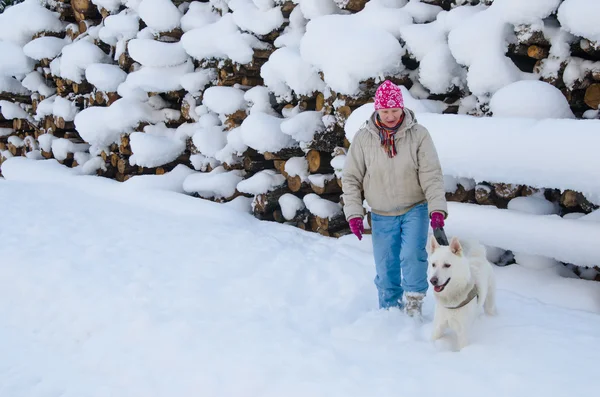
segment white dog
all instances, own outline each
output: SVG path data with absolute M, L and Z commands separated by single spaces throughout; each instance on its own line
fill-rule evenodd
M 434 237 L 430 236 L 427 246 L 428 258 L 428 279 L 433 288 L 436 302 L 432 337 L 432 341 L 441 338 L 446 328 L 450 328 L 456 333 L 459 350 L 467 345 L 469 329 L 482 307 L 487 315 L 496 315 L 495 298 L 495 280 L 492 264 L 487 260 L 485 247 L 477 242 L 470 247 L 465 244 L 465 250 L 456 237 L 452 238 L 449 246 L 441 246 Z M 467 252 L 466 248 L 471 248 Z

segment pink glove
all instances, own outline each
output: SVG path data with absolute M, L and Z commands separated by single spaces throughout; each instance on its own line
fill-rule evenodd
M 359 217 L 356 217 L 349 220 L 349 225 L 352 232 L 352 233 L 356 235 L 359 240 L 363 239 L 362 238 L 362 233 L 363 235 L 364 231 L 363 219 Z
M 431 214 L 431 227 L 434 229 L 439 228 L 443 228 L 445 223 L 444 222 L 444 214 L 436 211 Z

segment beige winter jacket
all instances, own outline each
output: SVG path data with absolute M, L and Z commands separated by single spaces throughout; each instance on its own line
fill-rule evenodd
M 381 144 L 378 129 L 374 123 L 375 112 L 356 134 L 350 146 L 343 171 L 343 191 L 344 213 L 347 220 L 364 216 L 361 194 L 363 190 L 365 198 L 373 213 L 384 215 L 402 215 L 416 205 L 427 202 L 429 214 L 435 211 L 441 211 L 447 216 L 447 205 L 442 172 L 436 149 L 428 130 L 418 123 L 413 112 L 405 108 L 405 118 L 395 136 L 397 155 L 390 159 Z

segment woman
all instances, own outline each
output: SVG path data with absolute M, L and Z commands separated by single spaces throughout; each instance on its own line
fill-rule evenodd
M 375 111 L 356 134 L 349 149 L 343 172 L 343 190 L 344 212 L 353 233 L 361 240 L 364 231 L 363 222 L 364 213 L 361 193 L 364 189 L 364 196 L 371 210 L 372 239 L 376 271 L 375 283 L 378 290 L 379 307 L 387 309 L 391 307 L 403 308 L 409 316 L 421 316 L 422 301 L 428 289 L 426 244 L 429 218 L 433 228 L 442 227 L 447 216 L 447 206 L 442 172 L 436 149 L 428 130 L 418 123 L 413 112 L 405 108 L 400 87 L 387 80 L 378 87 L 375 97 Z

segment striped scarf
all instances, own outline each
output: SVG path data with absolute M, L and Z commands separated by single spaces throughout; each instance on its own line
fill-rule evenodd
M 395 126 L 390 128 L 384 125 L 382 121 L 380 120 L 379 115 L 376 115 L 375 120 L 375 125 L 378 127 L 381 143 L 389 158 L 393 158 L 397 153 L 395 145 L 395 135 L 398 130 L 404 119 L 404 114 L 402 114 L 401 118 Z

